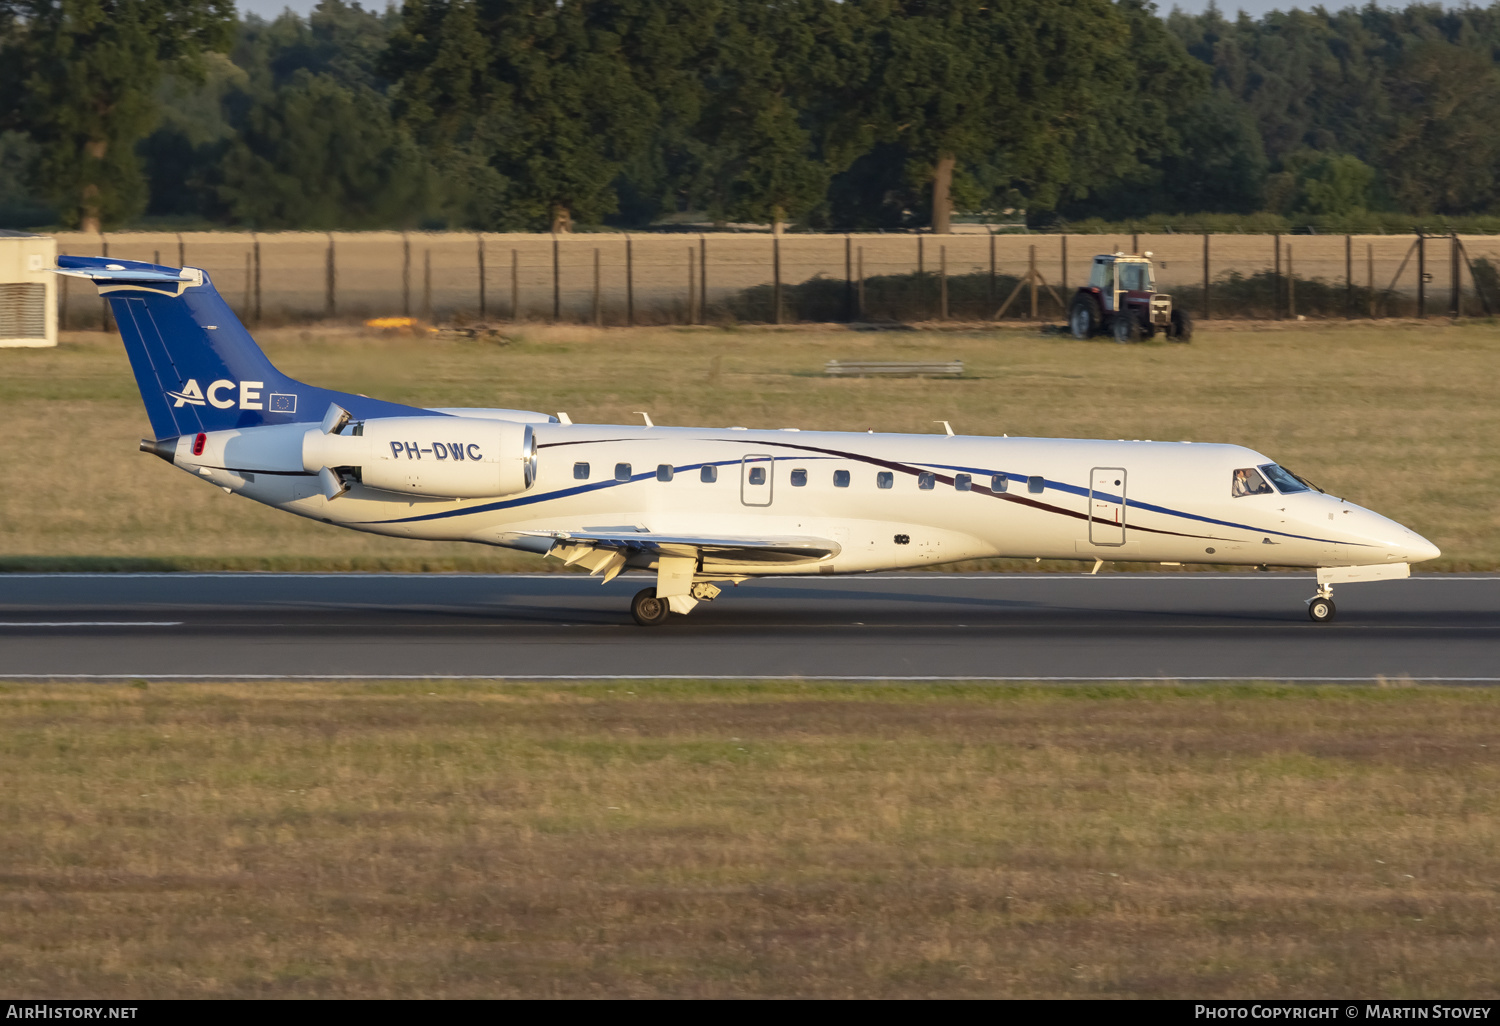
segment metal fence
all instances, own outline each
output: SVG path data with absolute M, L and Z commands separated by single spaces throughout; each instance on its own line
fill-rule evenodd
M 240 317 L 251 324 L 402 316 L 437 322 L 554 321 L 610 325 L 720 322 L 885 321 L 1061 319 L 1069 291 L 1085 280 L 1094 253 L 1151 252 L 1160 288 L 1199 317 L 1342 318 L 1479 314 L 1499 305 L 1500 236 L 1061 235 L 849 235 L 692 234 L 286 233 L 58 233 L 59 254 L 111 256 L 204 268 Z M 99 327 L 107 316 L 93 290 L 65 280 L 58 297 L 61 328 Z

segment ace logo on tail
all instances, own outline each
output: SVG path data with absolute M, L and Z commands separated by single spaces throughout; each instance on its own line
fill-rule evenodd
M 166 391 L 167 396 L 173 399 L 175 409 L 186 405 L 201 406 L 210 405 L 219 409 L 266 410 L 268 398 L 270 412 L 291 414 L 296 412 L 296 395 L 275 393 L 263 398 L 264 381 L 242 381 L 237 383 L 226 379 L 215 380 L 204 390 L 195 379 L 191 379 L 178 391 Z

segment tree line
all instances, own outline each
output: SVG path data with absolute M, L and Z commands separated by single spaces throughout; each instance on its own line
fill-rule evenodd
M 1494 179 L 1500 129 L 1487 114 L 1500 108 L 1500 7 L 1290 11 L 1257 18 L 1159 12 L 1144 0 L 416 0 L 378 11 L 340 0 L 323 0 L 309 17 L 237 18 L 231 0 L 0 0 L 0 223 L 106 227 L 146 220 L 173 224 L 305 229 L 417 227 L 523 230 L 646 225 L 676 216 L 835 230 L 949 229 L 951 215 L 1022 211 L 1033 226 L 1195 211 L 1335 217 L 1371 210 L 1468 215 L 1497 209 Z

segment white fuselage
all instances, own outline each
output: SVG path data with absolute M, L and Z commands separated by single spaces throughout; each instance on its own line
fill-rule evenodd
M 450 499 L 397 494 L 353 484 L 346 493 L 327 499 L 301 461 L 306 424 L 210 432 L 200 456 L 190 454 L 191 438 L 179 439 L 174 464 L 248 498 L 326 523 L 395 537 L 468 541 L 546 553 L 567 532 L 639 532 L 645 535 L 814 537 L 836 542 L 824 558 L 772 565 L 704 556 L 697 572 L 703 577 L 858 572 L 996 557 L 1327 567 L 1416 562 L 1436 556 L 1437 549 L 1413 531 L 1373 512 L 1316 490 L 1233 496 L 1234 471 L 1273 463 L 1268 457 L 1241 446 L 1220 444 L 559 424 L 531 419 L 536 443 L 535 481 L 522 492 L 491 498 Z M 641 570 L 656 566 L 650 553 L 637 553 L 628 565 Z

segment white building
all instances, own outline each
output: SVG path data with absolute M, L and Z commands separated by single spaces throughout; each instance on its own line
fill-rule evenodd
M 40 347 L 57 345 L 57 277 L 50 269 L 56 265 L 56 241 L 50 237 L 0 229 L 0 347 Z

